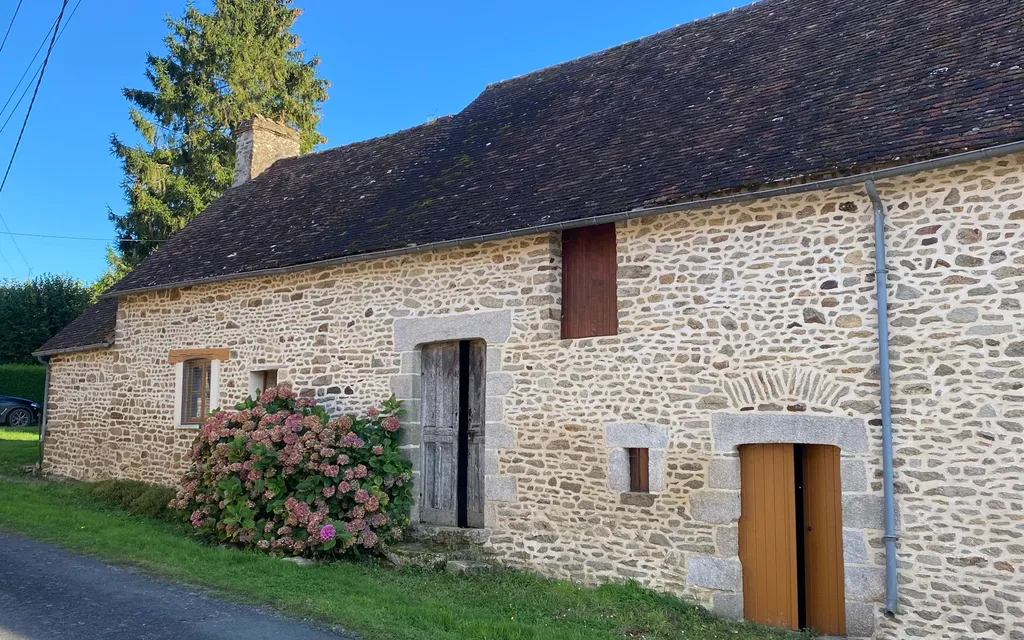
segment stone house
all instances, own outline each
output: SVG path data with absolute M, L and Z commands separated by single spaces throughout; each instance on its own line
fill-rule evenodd
M 37 353 L 49 363 L 44 470 L 73 478 L 125 477 L 174 484 L 201 416 L 274 381 L 287 381 L 335 411 L 363 408 L 395 393 L 409 408 L 403 436 L 420 492 L 414 522 L 476 530 L 486 549 L 504 563 L 584 583 L 630 579 L 696 600 L 722 614 L 853 637 L 1024 638 L 1024 139 L 1024 58 L 1020 7 L 1012 0 L 766 1 L 491 86 L 460 113 L 396 134 L 300 157 L 293 132 L 260 117 L 238 129 L 237 184 Z

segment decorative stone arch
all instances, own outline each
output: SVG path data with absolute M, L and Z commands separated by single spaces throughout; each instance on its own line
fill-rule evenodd
M 874 632 L 876 603 L 884 600 L 884 567 L 871 564 L 866 542 L 871 537 L 881 537 L 883 508 L 881 496 L 870 490 L 867 473 L 869 448 L 867 425 L 864 419 L 821 415 L 764 413 L 760 412 L 728 413 L 712 413 L 712 456 L 709 463 L 706 488 L 691 495 L 690 514 L 695 522 L 711 526 L 714 531 L 715 553 L 711 555 L 690 554 L 687 563 L 687 582 L 692 587 L 709 590 L 713 609 L 721 615 L 738 619 L 743 617 L 742 566 L 739 560 L 738 523 L 741 513 L 739 447 L 746 444 L 783 443 L 829 445 L 839 447 L 843 519 L 843 544 L 847 631 L 847 637 L 871 637 Z
M 851 390 L 849 385 L 837 380 L 833 374 L 825 369 L 804 365 L 797 365 L 782 369 L 750 370 L 722 382 L 722 387 L 734 407 L 756 407 L 760 411 L 782 410 L 784 405 L 795 403 L 831 409 L 839 406 L 842 399 L 850 394 Z
M 390 386 L 397 399 L 404 401 L 405 410 L 400 445 L 403 452 L 413 464 L 414 502 L 410 515 L 413 524 L 419 520 L 418 498 L 422 457 L 420 448 L 421 436 L 421 387 L 420 382 L 423 345 L 438 342 L 469 340 L 484 340 L 487 348 L 486 368 L 485 443 L 485 527 L 490 528 L 495 520 L 495 502 L 517 502 L 516 478 L 498 475 L 498 450 L 516 448 L 516 434 L 503 422 L 504 398 L 512 387 L 513 377 L 501 371 L 502 349 L 511 334 L 512 322 L 510 309 L 412 318 L 398 318 L 394 325 L 394 345 L 401 358 L 400 373 L 391 376 Z

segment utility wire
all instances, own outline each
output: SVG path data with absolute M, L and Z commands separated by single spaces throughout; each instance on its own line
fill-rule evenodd
M 45 34 L 39 46 L 32 57 L 8 98 L 0 109 L 0 113 L 4 112 L 25 79 L 39 54 L 45 46 L 48 38 L 49 38 L 54 30 L 56 23 L 54 23 Z
M 31 69 L 36 59 L 46 44 L 48 38 L 57 26 L 56 20 L 45 35 L 41 42 L 9 96 L 2 107 L 0 107 L 0 116 L 4 113 Z M 78 0 L 70 15 L 58 34 L 57 39 L 59 39 L 70 23 L 82 2 L 82 0 Z M 38 72 L 39 68 L 35 72 L 27 85 L 25 91 L 14 108 L 16 110 L 27 91 L 27 87 L 31 86 L 32 80 Z
M 166 239 L 148 239 L 126 238 L 119 238 L 112 240 L 111 238 L 61 235 L 43 234 L 20 232 L 0 231 L 0 235 L 41 238 L 56 239 L 91 241 L 116 242 L 162 242 Z
M 8 178 L 27 125 L 44 76 L 46 67 L 59 33 L 59 26 L 69 1 L 63 0 L 62 6 L 57 18 L 48 50 L 44 59 L 35 88 L 13 151 L 3 178 L 0 182 L 0 192 L 1 194 Z M 32 269 L 16 241 L 12 235 L 11 239 L 19 254 L 31 273 Z M 0 219 L 6 231 L 10 232 L 9 226 L 1 213 Z
M 10 269 L 12 273 L 16 273 L 13 266 L 2 252 L 1 250 L 0 252 L 0 259 L 3 259 L 4 263 L 7 264 L 8 268 Z
M 7 117 L 4 121 L 2 125 L 0 125 L 0 132 L 1 134 L 12 119 L 21 103 L 24 99 L 32 85 L 30 80 L 29 84 L 26 84 L 25 88 L 18 100 L 14 105 Z M 33 74 L 32 81 L 38 74 L 38 68 L 36 72 L 37 73 Z M 2 110 L 0 110 L 0 116 L 2 116 Z
M 2 52 L 4 45 L 5 45 L 12 28 L 21 6 L 24 0 L 19 0 L 19 1 L 16 7 L 10 23 L 7 29 L 2 42 L 0 42 L 0 52 Z

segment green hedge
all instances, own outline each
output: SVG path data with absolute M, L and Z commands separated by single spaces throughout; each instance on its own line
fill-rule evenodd
M 87 491 L 100 502 L 115 506 L 135 515 L 152 518 L 180 519 L 179 515 L 169 509 L 168 504 L 174 498 L 176 493 L 175 489 L 131 480 L 104 480 L 98 482 L 85 484 Z
M 0 394 L 25 398 L 42 404 L 43 400 L 45 383 L 45 367 L 41 365 L 7 364 L 0 366 Z

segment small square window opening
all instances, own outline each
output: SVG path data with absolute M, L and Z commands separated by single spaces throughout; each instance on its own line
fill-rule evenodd
M 267 369 L 263 370 L 250 371 L 249 378 L 249 389 L 251 397 L 257 398 L 259 393 L 261 393 L 269 388 L 276 387 L 278 383 L 279 369 Z
M 646 493 L 649 492 L 649 450 L 646 448 L 627 448 L 630 477 L 630 492 Z

